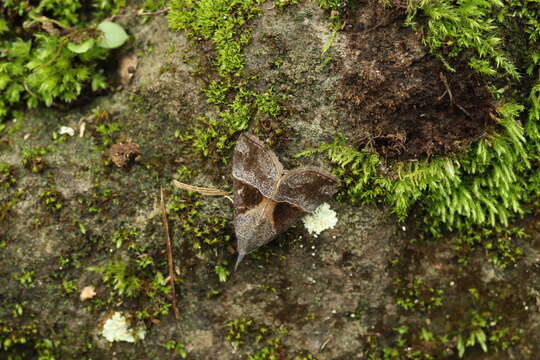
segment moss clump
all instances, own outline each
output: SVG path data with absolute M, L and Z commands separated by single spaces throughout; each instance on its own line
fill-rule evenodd
M 473 227 L 456 236 L 454 240 L 453 250 L 458 254 L 458 261 L 463 264 L 467 265 L 474 250 L 479 247 L 483 248 L 490 262 L 502 268 L 516 264 L 523 256 L 523 250 L 516 245 L 515 241 L 519 239 L 525 239 L 530 236 L 522 229 L 518 227 L 503 227 L 498 226 L 491 228 L 477 228 Z
M 135 232 L 123 230 L 113 233 L 121 235 L 125 242 L 122 244 L 124 257 L 116 256 L 102 265 L 89 267 L 88 270 L 100 273 L 103 281 L 111 291 L 92 299 L 93 303 L 89 308 L 90 311 L 95 307 L 109 307 L 121 301 L 127 301 L 135 307 L 134 315 L 138 320 L 155 319 L 168 314 L 171 306 L 170 298 L 171 286 L 160 269 L 166 269 L 166 263 L 158 250 L 150 249 L 150 244 L 141 244 L 137 241 Z
M 216 68 L 221 76 L 226 77 L 230 75 L 239 76 L 244 66 L 245 60 L 242 52 L 243 48 L 250 40 L 250 33 L 246 26 L 247 22 L 260 13 L 258 5 L 263 1 L 259 0 L 174 0 L 170 4 L 169 23 L 172 30 L 189 30 L 193 36 L 206 40 L 211 40 L 214 44 L 217 57 L 215 61 Z
M 516 294 L 509 285 L 497 283 L 477 288 L 463 284 L 454 284 L 443 297 L 444 301 L 436 307 L 423 309 L 421 320 L 413 316 L 401 317 L 399 325 L 395 326 L 393 338 L 389 344 L 381 341 L 380 334 L 370 334 L 365 336 L 365 354 L 371 359 L 436 359 L 449 358 L 458 355 L 461 359 L 467 352 L 480 350 L 484 352 L 495 353 L 504 352 L 522 341 L 523 331 L 520 327 L 520 323 L 527 312 L 519 308 L 512 309 L 513 314 L 509 314 L 504 306 L 517 300 L 524 301 L 523 296 Z M 405 286 L 400 292 L 409 292 L 411 296 L 410 300 L 415 304 L 422 303 L 422 296 L 416 297 L 409 291 L 410 287 Z M 398 296 L 396 299 L 399 306 L 403 298 Z M 415 309 L 411 308 L 403 308 L 408 312 Z M 418 284 L 410 285 L 416 288 Z
M 29 170 L 34 173 L 41 173 L 45 169 L 46 165 L 44 158 L 45 155 L 50 151 L 50 147 L 37 146 L 24 151 L 23 152 L 23 157 L 22 164 Z
M 52 210 L 57 211 L 61 210 L 63 206 L 60 195 L 57 191 L 53 190 L 45 190 L 40 193 L 39 196 L 46 207 Z
M 76 0 L 60 1 L 56 0 L 24 1 L 6 0 L 0 6 L 0 121 L 10 116 L 17 116 L 17 111 L 23 107 L 34 108 L 39 104 L 52 105 L 54 101 L 71 102 L 78 98 L 84 89 L 89 88 L 93 91 L 106 88 L 107 84 L 103 71 L 102 61 L 108 56 L 109 50 L 100 46 L 94 46 L 95 41 L 101 34 L 95 26 L 99 20 L 110 14 L 118 11 L 124 4 L 124 0 L 107 1 L 97 0 L 86 2 Z
M 442 306 L 442 300 L 444 297 L 444 291 L 431 286 L 425 283 L 420 277 L 408 283 L 403 279 L 397 279 L 393 282 L 396 288 L 396 302 L 403 310 L 412 311 L 429 311 L 436 307 Z
M 103 282 L 107 283 L 114 291 L 119 296 L 124 296 L 133 297 L 139 294 L 142 289 L 142 285 L 141 281 L 134 273 L 134 268 L 121 261 L 111 261 L 102 266 L 89 268 L 92 270 L 100 273 L 103 278 Z
M 0 320 L 0 349 L 5 359 L 10 360 L 28 359 L 33 358 L 47 360 L 53 360 L 58 359 L 58 351 L 59 343 L 40 336 L 37 326 L 33 324 L 22 324 L 15 326 L 6 324 Z
M 347 146 L 344 140 L 338 139 L 331 144 L 324 144 L 314 151 L 325 152 L 336 166 L 335 173 L 341 177 L 345 195 L 353 201 L 388 202 L 401 220 L 406 218 L 413 206 L 421 209 L 427 229 L 434 234 L 440 234 L 441 230 L 466 229 L 471 225 L 486 226 L 507 225 L 511 216 L 525 214 L 525 205 L 538 190 L 538 183 L 530 180 L 537 178 L 540 155 L 540 88 L 537 49 L 540 26 L 533 15 L 538 13 L 537 6 L 528 1 L 509 4 L 477 0 L 455 2 L 442 0 L 411 3 L 408 12 L 408 23 L 415 22 L 417 29 L 423 33 L 425 43 L 431 52 L 450 65 L 453 57 L 468 55 L 471 67 L 482 74 L 493 75 L 487 80 L 498 103 L 497 114 L 491 114 L 498 124 L 498 131 L 474 143 L 466 152 L 449 156 L 442 156 L 410 162 L 393 162 L 384 164 L 369 146 L 359 150 Z M 520 39 L 527 50 L 511 57 L 499 35 L 508 26 L 508 13 L 518 14 L 520 27 L 525 30 Z M 525 88 L 529 89 L 525 96 L 522 91 L 509 93 L 499 86 L 506 83 L 508 88 L 523 89 L 523 84 L 516 79 L 528 74 Z M 299 156 L 314 153 L 308 150 Z
M 453 68 L 445 59 L 455 57 L 467 50 L 474 50 L 474 55 L 469 58 L 469 65 L 478 72 L 489 75 L 496 75 L 500 69 L 505 73 L 515 78 L 520 77 L 516 67 L 502 48 L 502 40 L 496 32 L 497 27 L 494 23 L 493 13 L 504 5 L 502 1 L 477 0 L 447 1 L 449 0 L 410 2 L 407 23 L 414 25 L 419 13 L 427 19 L 419 29 L 424 33 L 423 41 L 430 51 L 441 59 L 448 67 Z
M 5 190 L 13 186 L 16 182 L 15 169 L 14 167 L 4 163 L 0 163 L 0 188 Z
M 231 321 L 226 324 L 226 339 L 235 347 L 243 345 L 247 336 L 249 336 L 253 329 L 252 328 L 253 320 L 245 318 L 239 318 Z
M 215 105 L 220 113 L 214 118 L 199 117 L 200 125 L 191 133 L 182 135 L 182 140 L 192 142 L 195 152 L 218 162 L 226 162 L 237 133 L 246 130 L 257 114 L 276 119 L 283 110 L 279 105 L 280 97 L 273 93 L 272 88 L 261 94 L 248 90 L 246 80 L 242 78 L 245 61 L 243 50 L 252 37 L 248 22 L 260 14 L 261 0 L 221 0 L 217 1 L 203 0 L 174 0 L 170 2 L 169 25 L 173 30 L 186 30 L 195 39 L 212 41 L 216 54 L 214 68 L 219 78 L 210 81 L 208 85 L 203 91 L 206 95 L 208 103 Z
M 187 193 L 187 196 L 174 195 L 170 197 L 168 202 L 169 218 L 172 221 L 177 222 L 181 229 L 184 237 L 189 240 L 192 250 L 199 254 L 214 252 L 213 250 L 217 248 L 222 248 L 229 244 L 232 238 L 232 230 L 230 224 L 230 219 L 218 216 L 207 216 L 202 211 L 202 202 L 198 200 L 198 195 L 191 193 Z
M 7 197 L 2 196 L 0 204 L 0 222 L 10 218 L 9 216 L 11 209 L 15 206 L 22 200 L 24 193 L 23 189 L 17 189 L 16 191 L 8 193 Z

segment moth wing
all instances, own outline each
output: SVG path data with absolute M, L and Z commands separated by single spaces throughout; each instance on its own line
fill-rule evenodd
M 234 224 L 237 241 L 238 258 L 235 269 L 246 255 L 271 241 L 282 232 L 286 230 L 302 217 L 306 215 L 306 212 L 299 208 L 286 202 L 277 203 L 270 199 L 265 199 L 257 205 L 248 209 L 243 213 L 236 215 Z
M 263 209 L 256 207 L 236 216 L 234 223 L 235 231 L 237 242 L 238 259 L 235 268 L 236 269 L 244 257 L 272 240 L 277 235 L 271 219 L 261 217 Z
M 240 135 L 235 148 L 233 157 L 232 174 L 234 178 L 257 189 L 263 196 L 270 197 L 277 182 L 283 173 L 283 167 L 277 157 L 271 150 L 267 149 L 261 141 L 253 135 L 246 133 Z
M 272 198 L 278 202 L 286 202 L 295 206 L 307 212 L 312 212 L 322 203 L 330 198 L 337 190 L 337 184 L 339 179 L 332 174 L 320 168 L 315 167 L 305 166 L 286 172 L 281 179 L 278 185 L 276 193 Z
M 285 231 L 296 223 L 296 222 L 307 214 L 305 210 L 299 207 L 288 202 L 278 202 L 274 209 L 273 216 L 274 225 L 277 235 Z

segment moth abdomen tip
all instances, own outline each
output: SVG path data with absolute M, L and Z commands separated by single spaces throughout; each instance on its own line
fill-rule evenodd
M 235 266 L 234 271 L 236 272 L 237 269 L 239 265 L 242 261 L 246 254 L 244 253 L 239 253 L 238 256 Z

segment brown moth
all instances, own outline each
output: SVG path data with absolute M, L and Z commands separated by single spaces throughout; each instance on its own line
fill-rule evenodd
M 338 180 L 334 175 L 320 168 L 307 166 L 303 166 L 289 171 L 284 169 L 274 152 L 266 148 L 262 142 L 255 136 L 248 133 L 242 133 L 239 138 L 234 151 L 232 168 L 235 216 L 234 224 L 237 241 L 238 257 L 235 269 L 246 255 L 269 242 L 280 233 L 286 230 L 306 214 L 313 211 L 337 191 L 336 185 Z

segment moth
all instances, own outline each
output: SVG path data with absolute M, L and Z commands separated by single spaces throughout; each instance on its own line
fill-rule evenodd
M 248 133 L 242 133 L 239 138 L 234 150 L 232 170 L 233 182 L 233 197 L 235 213 L 234 227 L 237 239 L 238 257 L 235 270 L 246 255 L 269 242 L 279 234 L 286 230 L 302 217 L 313 211 L 322 203 L 330 198 L 337 190 L 338 179 L 330 173 L 318 167 L 304 166 L 286 171 L 273 151 L 267 149 L 257 137 Z

